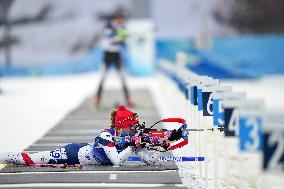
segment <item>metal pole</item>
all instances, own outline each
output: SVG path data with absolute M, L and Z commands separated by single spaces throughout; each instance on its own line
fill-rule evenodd
M 11 48 L 10 44 L 11 40 L 10 41 L 11 37 L 10 39 L 11 26 L 8 18 L 8 12 L 7 10 L 4 16 L 4 29 L 3 33 L 4 45 L 4 62 L 5 68 L 7 68 L 11 66 Z
M 6 68 L 11 66 L 11 52 L 10 41 L 11 43 L 10 36 L 11 26 L 10 22 L 8 18 L 9 9 L 11 6 L 13 2 L 13 0 L 1 0 L 0 3 L 0 20 L 2 20 L 3 28 L 3 41 L 4 45 L 3 49 L 4 57 L 4 64 L 3 68 Z M 0 95 L 2 92 L 1 87 L 0 89 Z M 0 73 L 0 78 L 1 76 L 1 71 Z M 1 26 L 1 22 L 0 24 Z

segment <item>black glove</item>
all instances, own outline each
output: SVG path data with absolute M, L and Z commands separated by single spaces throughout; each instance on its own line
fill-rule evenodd
M 163 147 L 165 151 L 168 151 L 170 146 L 170 144 L 168 140 L 164 140 L 161 145 L 162 149 Z
M 182 130 L 180 129 L 176 130 L 175 128 L 171 133 L 170 137 L 167 139 L 170 141 L 175 141 L 179 140 L 182 136 Z

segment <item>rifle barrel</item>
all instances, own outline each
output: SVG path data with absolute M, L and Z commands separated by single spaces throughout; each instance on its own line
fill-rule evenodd
M 203 131 L 208 130 L 213 131 L 213 128 L 209 129 L 185 129 L 188 131 Z

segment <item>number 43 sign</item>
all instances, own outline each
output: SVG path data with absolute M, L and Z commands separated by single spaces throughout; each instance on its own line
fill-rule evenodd
M 249 116 L 245 117 L 240 117 L 239 128 L 240 126 L 240 149 L 241 151 L 254 152 L 260 152 L 262 149 L 262 120 L 260 117 L 256 116 Z
M 240 106 L 239 128 L 240 148 L 241 151 L 252 152 L 261 152 L 262 148 L 262 144 L 263 122 L 263 116 L 264 102 L 261 100 L 251 100 L 251 99 L 243 102 Z

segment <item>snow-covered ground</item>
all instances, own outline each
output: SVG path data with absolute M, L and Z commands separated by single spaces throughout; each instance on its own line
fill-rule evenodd
M 249 99 L 254 98 L 263 99 L 265 102 L 266 109 L 267 111 L 278 112 L 284 112 L 284 102 L 282 99 L 282 94 L 284 94 L 284 84 L 283 86 L 284 77 L 283 75 L 280 75 L 276 76 L 269 76 L 253 81 L 226 81 L 220 82 L 225 84 L 232 85 L 234 90 L 237 91 L 242 91 L 247 92 L 247 96 Z
M 0 144 L 0 152 L 14 151 L 23 150 L 42 136 L 47 131 L 62 119 L 67 114 L 78 105 L 87 97 L 93 95 L 97 87 L 99 81 L 101 77 L 100 73 L 91 73 L 87 74 L 50 77 L 31 77 L 5 78 L 0 80 L 0 85 L 3 92 L 0 96 L 0 123 L 1 127 Z M 128 84 L 131 88 L 140 87 L 147 87 L 152 80 L 151 78 L 128 78 Z M 111 72 L 106 81 L 105 88 L 117 88 L 121 86 L 120 80 L 115 72 Z
M 100 73 L 89 73 L 85 74 L 64 76 L 48 77 L 4 78 L 0 80 L 0 85 L 3 91 L 0 97 L 0 124 L 1 128 L 0 143 L 0 152 L 15 151 L 23 150 L 39 138 L 65 116 L 71 110 L 77 106 L 87 97 L 92 95 L 96 89 L 100 77 Z M 169 82 L 167 85 L 161 85 L 167 80 L 158 74 L 154 76 L 146 78 L 139 78 L 127 77 L 127 82 L 130 88 L 149 88 L 158 107 L 162 117 L 175 116 L 188 118 L 189 110 L 184 106 L 178 104 L 182 102 L 182 97 L 175 94 L 177 98 L 173 100 L 170 91 L 175 90 L 175 86 Z M 284 81 L 284 77 L 279 76 L 253 81 L 226 81 L 225 84 L 232 84 L 234 89 L 248 92 L 248 98 L 261 98 L 265 100 L 268 111 L 284 111 L 284 104 L 281 100 L 284 89 L 280 84 Z M 184 182 L 191 188 L 199 188 L 204 186 L 204 179 L 198 176 L 198 164 L 194 163 L 180 164 L 180 173 Z M 116 74 L 111 73 L 106 82 L 106 88 L 116 88 L 121 86 Z M 195 143 L 190 146 L 184 155 L 196 155 L 198 150 L 194 148 Z M 212 164 L 209 161 L 209 186 L 213 186 L 213 182 L 212 175 L 214 171 Z M 224 178 L 221 176 L 219 181 L 221 189 L 225 187 Z M 208 145 L 208 154 L 213 154 L 213 149 Z M 192 135 L 192 142 L 196 136 Z M 168 108 L 173 106 L 177 108 Z
M 1 87 L 4 93 L 0 95 L 0 126 L 1 124 L 0 149 L 1 152 L 22 150 L 27 147 L 39 138 L 62 118 L 72 109 L 79 105 L 84 98 L 92 93 L 95 85 L 96 85 L 96 79 L 94 74 L 90 75 L 78 75 L 54 77 L 35 78 L 31 77 L 23 78 L 5 78 L 1 80 Z

